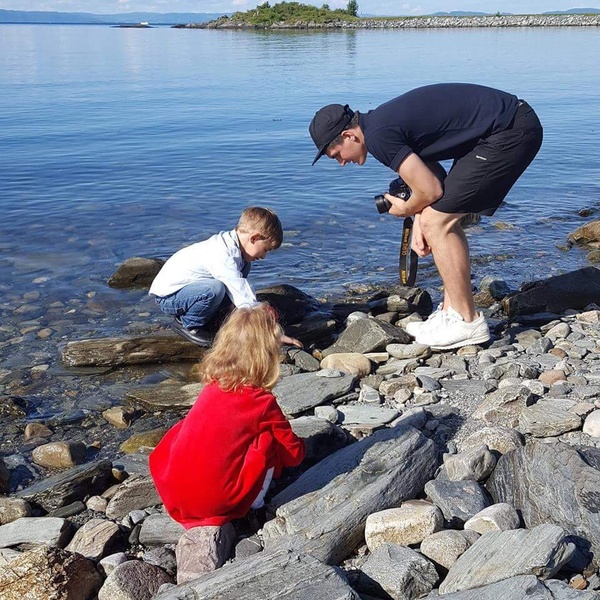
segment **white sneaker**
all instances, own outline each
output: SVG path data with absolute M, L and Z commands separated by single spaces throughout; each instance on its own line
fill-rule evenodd
M 444 311 L 443 318 L 436 321 L 436 327 L 425 330 L 421 330 L 416 337 L 417 343 L 425 344 L 436 350 L 446 350 L 456 348 L 467 345 L 474 345 L 484 343 L 490 339 L 490 335 L 488 325 L 482 313 L 472 322 L 465 322 L 461 315 L 450 307 L 448 311 Z
M 431 313 L 425 321 L 411 321 L 405 325 L 405 331 L 415 338 L 422 332 L 426 331 L 433 326 L 435 326 L 436 321 L 443 317 L 443 305 L 441 302 L 433 313 Z

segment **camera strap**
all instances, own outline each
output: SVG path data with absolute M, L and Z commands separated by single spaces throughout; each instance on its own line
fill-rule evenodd
M 418 265 L 418 255 L 411 248 L 411 242 L 413 222 L 412 218 L 406 217 L 403 223 L 402 237 L 400 245 L 399 258 L 399 273 L 402 286 L 413 286 L 416 280 Z

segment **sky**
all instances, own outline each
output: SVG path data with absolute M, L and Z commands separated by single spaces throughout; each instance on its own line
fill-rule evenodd
M 101 14 L 109 14 L 127 12 L 221 13 L 248 10 L 260 4 L 263 0 L 0 0 L 0 9 L 31 11 L 83 12 Z M 401 0 L 358 0 L 359 14 L 389 15 L 394 16 L 429 14 L 434 12 L 459 10 L 492 13 L 500 12 L 523 13 L 536 13 L 580 7 L 591 8 L 600 8 L 600 0 L 416 0 L 408 2 Z M 346 7 L 348 0 L 297 0 L 319 6 L 326 2 L 332 8 Z M 280 0 L 271 0 L 272 5 Z

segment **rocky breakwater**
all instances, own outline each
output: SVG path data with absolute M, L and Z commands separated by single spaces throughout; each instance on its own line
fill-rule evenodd
M 169 426 L 184 415 L 201 387 L 190 368 L 179 380 L 147 382 L 123 389 L 123 404 L 103 411 L 104 428 L 118 431 L 123 444 L 105 459 L 96 457 L 92 445 L 63 438 L 47 424 L 20 417 L 15 404 L 12 431 L 24 437 L 21 451 L 0 459 L 0 596 L 4 600 L 62 598 L 116 600 L 233 599 L 407 599 L 444 596 L 459 600 L 546 598 L 570 600 L 599 598 L 600 466 L 600 270 L 590 267 L 511 292 L 503 281 L 483 281 L 478 297 L 485 305 L 495 336 L 485 348 L 474 346 L 440 354 L 414 343 L 403 327 L 408 321 L 425 318 L 433 306 L 424 290 L 400 287 L 368 298 L 327 307 L 290 286 L 278 286 L 261 292 L 281 313 L 287 332 L 304 340 L 307 350 L 288 349 L 274 393 L 296 432 L 307 441 L 306 463 L 288 473 L 271 488 L 266 516 L 257 512 L 224 527 L 195 528 L 186 532 L 165 513 L 148 472 L 147 455 Z M 120 338 L 79 340 L 62 347 L 62 360 L 69 364 L 105 365 L 110 355 L 119 366 L 194 357 L 179 348 L 169 356 L 170 341 L 159 352 L 147 350 L 143 336 L 132 346 Z M 148 415 L 163 419 L 163 426 L 139 432 L 134 427 Z M 22 472 L 34 473 L 33 482 L 24 483 Z
M 595 27 L 600 26 L 600 15 L 592 14 L 569 14 L 567 15 L 498 15 L 476 16 L 435 16 L 388 18 L 364 18 L 349 20 L 342 20 L 338 19 L 324 22 L 305 21 L 279 22 L 257 25 L 246 21 L 228 17 L 223 17 L 207 23 L 194 23 L 175 25 L 174 28 L 203 29 L 420 29 L 443 28 L 495 28 L 518 27 Z

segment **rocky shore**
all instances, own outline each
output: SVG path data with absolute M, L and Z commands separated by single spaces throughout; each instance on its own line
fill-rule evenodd
M 125 336 L 66 339 L 58 347 L 61 365 L 54 365 L 41 350 L 31 354 L 32 365 L 12 366 L 8 358 L 0 370 L 0 421 L 0 596 L 3 600 L 60 598 L 81 600 L 270 599 L 399 599 L 446 597 L 450 600 L 523 599 L 586 600 L 600 598 L 600 270 L 592 266 L 511 290 L 500 280 L 482 281 L 476 299 L 489 318 L 495 337 L 489 344 L 439 354 L 413 342 L 403 327 L 408 321 L 425 318 L 433 308 L 430 294 L 419 288 L 398 288 L 328 306 L 285 284 L 261 291 L 260 298 L 276 306 L 289 334 L 302 339 L 306 350 L 286 349 L 281 379 L 273 391 L 295 430 L 307 442 L 307 459 L 270 488 L 267 514 L 257 513 L 223 527 L 196 528 L 186 532 L 165 513 L 148 472 L 147 456 L 169 426 L 185 415 L 201 388 L 194 366 L 204 351 L 161 328 L 141 324 L 147 301 L 131 310 L 138 323 Z M 146 286 L 162 263 L 152 259 L 128 260 L 109 280 L 114 287 Z M 67 409 L 45 415 L 35 398 L 51 391 L 59 380 Z M 593 255 L 600 243 L 600 220 L 572 233 L 571 242 L 585 244 Z M 61 325 L 57 318 L 53 330 L 34 329 L 38 340 L 50 343 Z M 27 336 L 37 298 L 29 297 L 22 336 Z M 75 383 L 96 393 L 97 400 L 78 400 Z M 18 346 L 18 338 L 3 337 L 2 347 Z M 80 312 L 92 311 L 90 302 Z
M 267 25 L 256 25 L 231 18 L 223 17 L 207 23 L 194 23 L 175 25 L 174 28 L 204 29 L 383 29 L 418 29 L 441 28 L 483 28 L 528 27 L 595 27 L 600 26 L 600 15 L 590 14 L 569 14 L 567 15 L 505 15 L 473 16 L 444 16 L 389 18 L 363 18 L 356 20 L 338 20 L 321 23 L 306 21 L 298 21 L 291 23 L 280 22 Z

